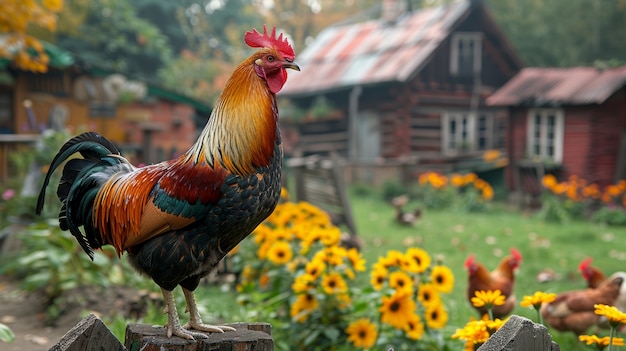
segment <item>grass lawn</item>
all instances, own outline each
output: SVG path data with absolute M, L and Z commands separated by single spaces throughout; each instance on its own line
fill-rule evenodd
M 626 270 L 626 245 L 622 241 L 626 236 L 626 228 L 601 226 L 582 220 L 565 224 L 547 223 L 527 213 L 508 208 L 503 204 L 493 204 L 485 213 L 469 213 L 454 209 L 444 210 L 424 210 L 421 219 L 412 227 L 402 226 L 394 221 L 394 209 L 377 194 L 362 196 L 351 194 L 351 203 L 360 237 L 363 242 L 363 254 L 367 261 L 368 269 L 380 256 L 393 249 L 402 251 L 411 246 L 419 246 L 427 250 L 434 259 L 440 259 L 453 270 L 455 277 L 455 287 L 452 293 L 444 296 L 449 312 L 449 333 L 461 327 L 472 317 L 478 317 L 466 299 L 467 275 L 463 267 L 465 259 L 472 254 L 489 268 L 494 268 L 513 246 L 523 254 L 523 260 L 517 275 L 515 291 L 519 302 L 524 295 L 532 295 L 535 291 L 556 292 L 584 288 L 585 283 L 577 271 L 578 263 L 586 257 L 593 257 L 593 264 L 603 270 L 607 275 L 619 270 Z M 207 311 L 227 320 L 250 318 L 234 301 L 235 295 L 210 287 L 203 287 L 198 295 L 207 300 Z M 562 350 L 589 350 L 588 346 L 579 343 L 573 333 L 563 333 L 548 329 Z M 518 307 L 512 312 L 537 322 L 536 313 L 533 309 Z M 556 280 L 542 283 L 537 281 L 537 274 L 545 270 L 554 270 Z M 368 284 L 369 277 L 362 277 L 364 284 Z M 408 204 L 407 209 L 412 208 L 418 204 Z M 602 335 L 608 335 L 608 331 L 601 331 Z

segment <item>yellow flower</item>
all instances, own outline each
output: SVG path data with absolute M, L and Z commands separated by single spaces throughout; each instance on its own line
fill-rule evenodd
M 504 304 L 506 297 L 502 295 L 500 290 L 480 290 L 475 292 L 475 297 L 471 298 L 472 305 L 475 307 L 479 307 L 488 306 L 486 307 L 495 306 L 499 306 Z
M 375 324 L 366 318 L 362 318 L 352 323 L 347 327 L 345 331 L 348 335 L 348 340 L 356 347 L 362 348 L 366 349 L 374 346 L 378 336 L 378 332 Z
M 470 343 L 479 345 L 482 344 L 488 340 L 490 336 L 490 334 L 487 328 L 485 321 L 481 320 L 474 320 L 469 322 L 461 329 L 457 329 L 455 333 L 450 337 L 457 339 L 464 340 Z
M 344 293 L 348 291 L 348 287 L 345 281 L 339 273 L 334 272 L 325 276 L 322 280 L 322 285 L 324 289 L 325 293 L 330 295 L 335 294 Z
M 424 326 L 421 319 L 417 314 L 412 314 L 404 328 L 405 334 L 406 332 L 407 337 L 413 340 L 417 340 L 421 339 L 424 333 Z
M 602 316 L 605 316 L 608 320 L 610 325 L 614 327 L 618 326 L 620 324 L 626 324 L 626 314 L 618 309 L 616 307 L 602 304 L 595 304 L 594 306 L 595 310 L 595 314 Z
M 430 275 L 433 286 L 440 292 L 445 293 L 449 293 L 452 289 L 454 285 L 454 276 L 452 272 L 448 267 L 442 265 L 438 265 L 433 267 Z
M 404 292 L 395 292 L 391 297 L 384 296 L 382 299 L 382 306 L 378 309 L 382 314 L 381 321 L 394 327 L 401 330 L 404 329 L 415 313 L 416 305 L 414 301 L 412 300 L 410 295 Z
M 381 262 L 385 267 L 386 268 L 397 267 L 401 267 L 406 264 L 405 261 L 406 259 L 404 255 L 400 251 L 394 250 L 390 250 L 387 252 L 387 256 L 383 258 Z
M 292 289 L 294 293 L 302 293 L 314 288 L 315 288 L 315 280 L 317 279 L 309 274 L 303 274 L 296 277 L 292 285 Z
M 433 305 L 441 303 L 441 298 L 437 289 L 430 283 L 419 284 L 418 293 L 418 299 L 423 305 L 427 307 Z
M 303 312 L 310 312 L 314 310 L 318 307 L 318 302 L 314 295 L 306 293 L 304 294 L 298 295 L 295 302 L 292 304 L 290 312 L 292 319 Z
M 413 294 L 413 281 L 409 275 L 402 271 L 397 271 L 389 274 L 389 286 L 397 291 L 403 291 L 409 294 Z
M 359 251 L 355 248 L 352 248 L 347 250 L 347 257 L 350 262 L 351 262 L 352 266 L 352 268 L 356 271 L 364 271 L 366 270 L 365 263 L 366 262 Z
M 603 348 L 607 346 L 612 342 L 612 345 L 617 346 L 622 346 L 626 345 L 623 338 L 614 337 L 612 341 L 611 341 L 609 336 L 601 337 L 594 335 L 579 335 L 579 341 L 587 343 L 585 344 L 590 345 L 595 344 Z
M 370 277 L 370 282 L 372 286 L 375 290 L 380 290 L 382 289 L 384 284 L 387 279 L 387 273 L 388 273 L 387 269 L 386 269 L 381 266 L 382 267 L 374 268 L 372 269 Z
M 428 306 L 425 312 L 425 318 L 427 326 L 432 329 L 440 329 L 446 326 L 448 320 L 448 316 L 447 312 L 442 304 L 435 304 Z
M 270 247 L 267 253 L 268 260 L 276 264 L 284 264 L 289 262 L 293 257 L 293 252 L 289 243 L 283 240 L 281 240 L 273 243 Z
M 543 303 L 549 303 L 555 301 L 556 294 L 552 293 L 545 293 L 540 291 L 536 291 L 533 295 L 529 296 L 523 296 L 523 300 L 519 303 L 523 307 L 533 307 L 536 309 L 540 308 Z
M 414 247 L 407 249 L 405 256 L 404 254 L 406 260 L 409 264 L 405 264 L 404 268 L 411 273 L 423 273 L 430 266 L 431 262 L 431 258 L 427 251 L 417 247 Z
M 318 278 L 320 275 L 326 268 L 324 261 L 318 259 L 314 259 L 306 264 L 305 267 L 305 272 L 313 278 L 314 280 Z

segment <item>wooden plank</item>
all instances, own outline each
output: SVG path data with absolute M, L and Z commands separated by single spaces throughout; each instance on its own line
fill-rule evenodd
M 537 324 L 526 318 L 516 315 L 512 315 L 506 323 L 487 340 L 484 344 L 479 347 L 477 351 L 560 351 L 559 346 L 552 339 L 545 326 Z
M 272 351 L 275 345 L 271 336 L 271 326 L 267 323 L 235 323 L 226 325 L 236 329 L 236 331 L 230 331 L 223 333 L 214 333 L 208 334 L 208 338 L 195 340 L 187 340 L 177 337 L 167 338 L 166 332 L 166 328 L 159 326 L 154 326 L 142 324 L 128 324 L 126 330 L 125 345 L 128 351 L 159 351 L 163 350 L 174 351 L 238 351 L 242 350 L 253 351 Z
M 49 351 L 124 351 L 126 349 L 115 336 L 98 317 L 93 314 L 90 314 L 80 321 L 62 337 L 60 341 L 49 349 Z

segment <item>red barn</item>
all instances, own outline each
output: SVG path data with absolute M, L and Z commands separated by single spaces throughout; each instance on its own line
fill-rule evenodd
M 545 172 L 555 173 L 561 181 L 574 174 L 603 187 L 626 177 L 626 65 L 618 68 L 600 69 L 589 67 L 559 68 L 525 68 L 506 84 L 487 99 L 487 105 L 506 107 L 509 111 L 508 133 L 506 143 L 506 151 L 512 163 L 505 176 L 509 190 L 539 193 L 539 180 Z

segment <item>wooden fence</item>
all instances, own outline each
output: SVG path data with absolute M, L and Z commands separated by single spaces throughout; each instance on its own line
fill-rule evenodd
M 274 342 L 271 336 L 271 326 L 267 323 L 237 323 L 228 325 L 235 328 L 235 332 L 226 332 L 222 334 L 211 334 L 207 339 L 193 340 L 186 340 L 177 337 L 167 338 L 165 328 L 154 326 L 138 324 L 127 324 L 125 342 L 123 346 L 101 320 L 96 316 L 91 314 L 82 320 L 73 328 L 56 344 L 48 351 L 158 351 L 162 350 L 175 351 L 242 351 L 274 351 Z M 526 318 L 514 315 L 488 340 L 477 351 L 560 351 L 559 346 L 552 339 L 546 328 L 542 325 L 534 323 Z

